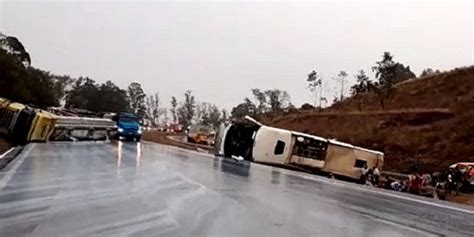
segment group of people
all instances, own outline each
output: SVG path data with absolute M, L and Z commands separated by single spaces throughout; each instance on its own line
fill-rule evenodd
M 405 178 L 395 178 L 387 175 L 381 182 L 380 177 L 380 170 L 376 167 L 369 169 L 366 164 L 361 169 L 361 183 L 368 185 L 382 187 L 386 189 L 402 192 L 407 192 L 413 194 L 438 198 L 443 199 L 448 195 L 454 194 L 458 195 L 461 187 L 465 188 L 470 187 L 471 182 L 474 178 L 474 167 L 460 168 L 459 166 L 451 167 L 444 172 L 437 172 L 430 174 L 422 174 L 418 172 L 414 172 Z
M 449 167 L 448 169 L 443 172 L 435 172 L 431 174 L 427 173 L 423 174 L 417 171 L 418 167 L 413 168 L 414 171 L 410 175 L 394 174 L 394 177 L 388 175 L 381 178 L 381 172 L 377 166 L 371 167 L 370 169 L 366 162 L 360 169 L 360 183 L 366 185 L 378 187 L 401 192 L 406 192 L 408 193 L 441 199 L 445 199 L 449 195 L 453 194 L 458 195 L 461 190 L 474 190 L 474 163 L 458 163 Z
M 474 180 L 474 168 L 471 166 L 458 165 L 449 168 L 444 174 L 444 180 L 442 179 L 438 180 L 438 185 L 443 187 L 448 195 L 455 191 L 455 195 L 459 194 L 460 188 L 468 188 L 471 184 L 471 180 Z
M 461 186 L 462 184 L 462 174 L 460 170 L 458 169 L 449 168 L 446 173 L 445 176 L 445 180 L 444 178 L 445 184 L 444 189 L 446 190 L 446 194 L 451 194 L 454 190 L 457 196 L 459 193 L 460 184 Z M 439 184 L 440 186 L 442 182 L 438 182 Z
M 360 180 L 362 184 L 373 186 L 379 186 L 380 178 L 380 171 L 378 167 L 376 166 L 375 166 L 372 168 L 368 168 L 368 165 L 366 164 L 365 163 L 361 169 L 361 176 Z
M 428 174 L 421 174 L 417 172 L 416 173 L 408 175 L 406 179 L 397 179 L 390 176 L 385 177 L 382 187 L 392 190 L 400 192 L 407 192 L 413 194 L 427 196 L 433 196 L 432 192 L 428 191 L 426 188 L 427 186 L 432 184 L 433 182 L 432 176 Z

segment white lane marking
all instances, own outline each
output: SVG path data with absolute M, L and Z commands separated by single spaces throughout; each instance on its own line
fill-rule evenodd
M 202 189 L 204 190 L 208 190 L 205 185 L 204 185 L 189 178 L 188 178 L 185 176 L 181 174 L 178 174 L 177 176 L 185 181 L 186 181 L 192 184 L 196 185 Z
M 34 143 L 29 143 L 24 149 L 18 157 L 11 162 L 14 164 L 9 164 L 6 168 L 9 166 L 11 167 L 6 173 L 6 174 L 0 182 L 0 190 L 3 190 L 4 188 L 16 172 L 17 170 L 24 161 L 29 154 L 30 152 L 36 144 Z
M 375 222 L 383 223 L 384 224 L 393 226 L 406 230 L 413 232 L 415 232 L 419 234 L 423 234 L 425 236 L 439 236 L 439 235 L 425 230 L 416 228 L 411 226 L 412 225 L 405 225 L 394 222 L 391 222 L 391 221 L 373 217 L 368 215 L 366 215 L 367 217 L 368 218 Z
M 14 147 L 11 148 L 7 151 L 1 155 L 0 154 L 0 159 L 2 159 L 12 151 L 16 148 Z
M 466 209 L 436 202 L 423 200 L 419 198 L 409 197 L 401 194 L 405 193 L 396 194 L 392 193 L 392 191 L 380 189 L 370 188 L 366 186 L 354 184 L 342 181 L 336 180 L 326 179 L 322 177 L 312 176 L 305 174 L 295 173 L 291 172 L 287 172 L 283 168 L 282 173 L 292 174 L 290 175 L 300 176 L 301 178 L 327 183 L 331 183 L 331 184 L 360 190 L 366 192 L 370 192 L 392 197 L 396 198 L 415 202 L 433 206 L 449 209 L 460 212 L 463 212 L 469 214 L 474 214 L 474 210 Z M 408 195 L 410 194 L 405 194 Z M 470 207 L 465 207 L 468 208 Z
M 71 144 L 69 143 L 78 144 L 103 144 L 112 143 L 112 141 L 108 140 L 97 140 L 93 141 L 75 141 L 77 142 L 71 141 L 53 141 L 47 142 L 50 144 Z
M 387 192 L 380 192 L 382 191 L 368 189 L 369 191 L 382 194 L 383 195 L 390 196 L 395 198 L 402 199 L 406 200 L 420 203 L 424 204 L 438 207 L 443 208 L 449 209 L 454 211 L 463 212 L 472 215 L 474 215 L 474 211 L 472 210 L 461 208 L 456 207 L 449 205 L 439 203 L 431 201 L 427 201 L 410 197 L 405 196 L 401 195 L 394 194 Z
M 309 180 L 313 180 L 337 185 L 351 188 L 358 189 L 363 191 L 377 193 L 383 195 L 405 200 L 419 203 L 448 209 L 469 214 L 474 214 L 474 210 L 466 209 L 436 202 L 423 200 L 418 198 L 410 197 L 399 194 L 394 194 L 387 190 L 383 191 L 369 188 L 364 186 L 337 180 L 332 180 L 321 177 L 284 169 L 276 167 L 264 165 L 256 163 L 252 163 L 252 166 L 260 167 L 266 169 L 271 168 L 271 169 L 275 168 L 280 170 L 283 173 L 301 177 Z M 178 152 L 190 153 L 198 155 L 204 157 L 214 157 L 214 155 L 199 152 L 185 149 L 183 148 L 171 146 L 169 145 L 159 144 L 157 145 L 164 146 L 175 150 Z M 145 142 L 148 144 L 157 144 L 152 142 Z

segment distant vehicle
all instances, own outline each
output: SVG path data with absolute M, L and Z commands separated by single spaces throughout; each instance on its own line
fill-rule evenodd
M 183 130 L 183 126 L 182 124 L 172 123 L 174 124 L 169 124 L 167 131 L 168 132 L 177 133 L 181 133 Z
M 211 127 L 202 125 L 191 125 L 188 132 L 187 137 L 187 141 L 193 143 L 208 145 L 214 145 L 215 137 L 215 132 Z
M 132 113 L 118 113 L 114 118 L 114 119 L 117 123 L 117 131 L 116 138 L 120 139 L 140 141 L 141 140 L 142 132 L 142 128 L 140 123 L 141 119 L 139 116 Z
M 266 126 L 247 116 L 244 121 L 230 124 L 224 130 L 219 132 L 220 136 L 216 145 L 217 154 L 227 157 L 241 157 L 246 160 L 277 165 L 284 166 L 296 166 L 315 169 L 353 179 L 360 179 L 361 173 L 361 169 L 366 163 L 369 168 L 377 167 L 382 170 L 384 157 L 383 153 L 358 147 L 345 143 L 308 134 Z

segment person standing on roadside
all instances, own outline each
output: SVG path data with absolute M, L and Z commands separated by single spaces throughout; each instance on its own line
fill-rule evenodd
M 369 169 L 366 162 L 361 169 L 361 180 L 360 180 L 362 184 L 366 184 L 368 172 L 369 172 Z
M 380 170 L 379 170 L 377 165 L 375 165 L 373 169 L 373 182 L 374 186 L 378 186 L 379 182 L 380 174 Z
M 455 190 L 456 191 L 456 195 L 459 195 L 459 191 L 460 185 L 462 181 L 462 175 L 463 175 L 460 169 L 458 167 L 454 169 L 453 176 L 453 187 Z
M 451 192 L 453 188 L 454 184 L 453 186 L 453 173 L 451 168 L 450 167 L 446 173 L 446 194 L 451 194 Z

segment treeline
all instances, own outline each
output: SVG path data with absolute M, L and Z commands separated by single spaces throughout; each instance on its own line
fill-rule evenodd
M 191 91 L 186 91 L 183 101 L 179 102 L 175 97 L 171 97 L 171 109 L 167 109 L 161 106 L 159 94 L 147 95 L 139 83 L 133 82 L 124 90 L 110 81 L 103 83 L 98 83 L 91 78 L 87 77 L 72 78 L 67 75 L 58 75 L 31 66 L 31 57 L 23 45 L 16 37 L 0 34 L 0 97 L 42 108 L 63 105 L 68 108 L 82 109 L 95 112 L 132 112 L 141 116 L 154 125 L 161 123 L 179 123 L 186 126 L 196 123 L 217 127 L 220 122 L 227 119 L 227 111 L 219 109 L 216 105 L 205 102 L 197 102 Z
M 65 96 L 65 89 L 67 84 L 71 82 L 68 76 L 55 75 L 49 72 L 38 69 L 30 66 L 31 61 L 30 56 L 26 51 L 22 44 L 17 38 L 0 34 L 0 96 L 8 98 L 12 100 L 35 105 L 42 107 L 51 106 L 56 106 L 60 104 L 60 99 Z
M 185 127 L 189 126 L 191 124 L 200 124 L 217 128 L 221 122 L 228 120 L 228 112 L 224 109 L 220 110 L 217 105 L 206 102 L 197 102 L 191 90 L 187 90 L 182 101 L 180 103 L 174 95 L 171 99 L 171 105 L 170 112 L 172 117 L 172 121 L 181 124 Z
M 394 56 L 389 52 L 384 52 L 381 60 L 376 62 L 372 69 L 375 74 L 375 78 L 371 80 L 364 70 L 360 69 L 354 77 L 357 83 L 348 86 L 348 79 L 349 74 L 345 71 L 340 71 L 337 75 L 330 78 L 324 78 L 317 71 L 313 70 L 306 76 L 307 88 L 311 92 L 314 102 L 304 104 L 299 108 L 303 110 L 325 107 L 330 103 L 339 103 L 347 99 L 346 94 L 347 87 L 349 90 L 349 96 L 355 96 L 366 93 L 377 93 L 382 110 L 385 106 L 385 102 L 392 94 L 396 84 L 410 79 L 414 79 L 417 76 L 411 71 L 410 67 L 393 60 Z M 243 102 L 237 105 L 232 109 L 231 114 L 233 118 L 239 118 L 248 115 L 258 118 L 269 115 L 273 116 L 283 111 L 289 111 L 295 107 L 290 102 L 290 97 L 287 92 L 278 89 L 262 91 L 258 89 L 251 89 L 252 97 L 246 97 Z M 338 91 L 332 95 L 332 101 L 329 101 L 327 90 L 328 85 L 336 83 L 338 87 Z M 440 71 L 427 68 L 422 71 L 420 77 L 428 76 L 440 73 Z
M 393 60 L 394 56 L 389 52 L 384 52 L 381 60 L 376 62 L 372 69 L 375 74 L 375 78 L 372 81 L 362 68 L 355 76 L 356 83 L 350 86 L 350 96 L 356 96 L 365 93 L 373 92 L 377 94 L 382 109 L 384 108 L 386 99 L 393 93 L 394 87 L 397 84 L 407 80 L 416 78 L 416 75 L 411 71 L 410 66 L 406 66 L 399 62 Z M 306 79 L 308 84 L 308 88 L 314 97 L 314 106 L 309 104 L 305 104 L 301 107 L 304 109 L 319 107 L 323 107 L 321 102 L 328 103 L 328 98 L 323 94 L 325 93 L 324 86 L 325 79 L 317 72 L 314 70 L 309 73 Z M 337 84 L 340 90 L 339 94 L 333 94 L 333 103 L 337 103 L 346 99 L 345 94 L 345 87 L 347 83 L 348 74 L 344 71 L 340 71 L 338 75 L 332 78 Z M 441 71 L 428 68 L 423 70 L 420 76 L 422 77 L 439 73 Z
M 294 108 L 289 95 L 286 91 L 277 89 L 260 90 L 256 88 L 251 90 L 251 96 L 244 98 L 243 102 L 232 108 L 230 115 L 224 110 L 219 109 L 216 105 L 206 102 L 198 102 L 190 90 L 186 91 L 180 102 L 174 95 L 171 99 L 170 110 L 161 106 L 159 94 L 146 95 L 139 83 L 133 82 L 125 89 L 120 88 L 111 81 L 99 83 L 88 77 L 71 78 L 67 75 L 58 75 L 31 66 L 31 57 L 23 45 L 17 38 L 0 34 L 0 97 L 4 97 L 9 99 L 43 108 L 63 105 L 67 108 L 83 109 L 96 112 L 133 112 L 150 121 L 153 126 L 164 122 L 179 123 L 185 126 L 192 124 L 202 124 L 216 127 L 222 121 L 230 118 L 239 118 L 248 115 L 259 118 L 264 115 L 273 116 L 283 111 L 287 111 Z M 382 108 L 384 107 L 384 102 L 392 93 L 395 84 L 408 80 L 416 77 L 409 67 L 393 60 L 393 55 L 385 51 L 381 60 L 376 62 L 372 69 L 375 74 L 375 79 L 370 79 L 366 72 L 360 69 L 355 76 L 356 84 L 348 86 L 348 73 L 341 71 L 338 75 L 331 78 L 338 85 L 340 92 L 332 95 L 334 104 L 346 99 L 345 89 L 349 88 L 351 96 L 372 92 L 377 94 Z M 308 109 L 327 106 L 328 101 L 326 88 L 329 80 L 314 70 L 306 76 L 307 88 L 312 94 L 314 100 L 312 105 L 308 103 L 302 105 L 301 109 Z M 420 76 L 428 76 L 440 72 L 429 68 L 424 70 Z
M 120 88 L 110 81 L 100 84 L 96 83 L 93 79 L 86 77 L 72 78 L 67 75 L 58 75 L 31 66 L 31 60 L 30 55 L 22 44 L 17 38 L 0 34 L 0 96 L 23 103 L 43 108 L 54 106 L 60 106 L 63 101 L 66 108 L 75 108 L 88 110 L 96 112 L 119 112 L 126 111 L 137 112 L 141 114 L 145 113 L 144 105 L 140 101 L 146 96 L 138 83 L 131 83 L 127 91 Z
M 277 89 L 262 90 L 256 88 L 252 89 L 251 88 L 252 98 L 246 97 L 243 102 L 239 104 L 232 109 L 231 114 L 232 118 L 241 118 L 247 115 L 257 118 L 267 114 L 274 115 L 285 110 L 289 109 L 294 108 L 291 102 L 290 95 L 285 91 Z

